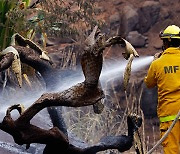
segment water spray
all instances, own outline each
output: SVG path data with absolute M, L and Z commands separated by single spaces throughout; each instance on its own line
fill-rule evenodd
M 114 79 L 123 80 L 122 76 L 128 61 L 123 59 L 120 59 L 120 60 L 113 62 L 105 62 L 104 65 L 100 78 L 100 81 L 103 82 Z M 27 107 L 29 106 L 36 100 L 45 92 L 44 90 L 40 90 L 38 93 L 34 94 L 33 92 L 23 95 L 21 94 L 22 97 L 19 97 L 18 92 L 17 90 L 16 94 L 9 100 L 9 98 L 5 99 L 2 98 L 1 101 L 1 105 L 0 114 L 5 114 L 5 112 L 4 112 L 10 105 L 22 103 Z M 81 70 L 80 70 L 76 73 L 67 77 L 62 80 L 61 79 L 57 85 L 58 85 L 54 92 L 60 92 L 71 87 L 72 86 L 76 85 L 76 84 L 84 81 L 84 77 Z M 153 56 L 145 56 L 143 57 L 135 58 L 132 64 L 132 72 L 138 71 L 139 70 L 150 64 L 153 60 Z
M 123 59 L 119 59 L 114 62 L 105 62 L 100 76 L 100 81 L 104 82 L 105 81 L 118 78 L 119 79 L 121 79 L 126 66 L 128 61 Z M 65 78 L 63 81 L 64 82 L 59 83 L 59 87 L 54 91 L 62 91 L 69 88 L 74 85 L 76 84 L 84 81 L 84 77 L 83 74 L 78 71 L 78 73 L 77 73 Z M 134 72 L 139 70 L 150 64 L 153 60 L 153 56 L 145 56 L 143 57 L 135 58 L 132 64 L 132 72 Z
M 122 76 L 128 61 L 123 59 L 120 59 L 120 60 L 113 62 L 105 62 L 103 67 L 102 72 L 100 76 L 100 81 L 104 82 L 105 81 L 113 79 L 118 79 L 123 80 Z M 18 90 L 14 96 L 14 98 L 12 98 L 9 100 L 1 99 L 1 108 L 0 113 L 2 113 L 2 111 L 10 105 L 17 103 L 22 103 L 26 105 L 25 106 L 31 105 L 30 104 L 40 97 L 41 94 L 45 92 L 44 90 L 40 90 L 37 94 L 37 91 L 36 94 L 32 93 L 32 92 L 27 95 L 22 95 L 21 99 L 20 97 L 19 99 Z M 54 92 L 60 92 L 71 87 L 72 86 L 76 85 L 76 84 L 84 81 L 84 77 L 81 70 L 78 70 L 77 73 L 74 74 L 67 77 L 62 80 L 61 79 L 57 85 L 58 85 Z M 143 57 L 135 58 L 132 64 L 132 72 L 138 71 L 139 70 L 150 64 L 153 60 L 153 56 L 145 56 Z

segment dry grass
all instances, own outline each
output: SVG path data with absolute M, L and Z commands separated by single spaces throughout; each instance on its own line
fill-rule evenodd
M 114 135 L 127 134 L 127 129 L 126 118 L 129 113 L 135 113 L 143 117 L 143 123 L 139 131 L 140 136 L 145 153 L 152 148 L 159 139 L 158 121 L 157 118 L 151 119 L 145 119 L 142 111 L 140 108 L 140 103 L 142 91 L 142 86 L 138 86 L 139 88 L 138 90 L 136 85 L 140 84 L 135 81 L 131 81 L 127 95 L 122 91 L 120 87 L 123 86 L 121 81 L 119 81 L 119 85 L 117 85 L 118 81 L 112 81 L 105 82 L 105 88 L 103 89 L 105 93 L 106 97 L 104 100 L 105 107 L 103 112 L 99 115 L 94 113 L 92 107 L 70 108 L 65 108 L 65 111 L 63 117 L 65 117 L 65 121 L 68 127 L 68 130 L 74 133 L 78 137 L 91 145 L 97 143 L 101 137 L 109 135 Z M 116 150 L 108 150 L 104 152 L 99 152 L 99 154 L 106 154 L 111 152 L 115 154 L 120 153 Z M 128 151 L 123 153 L 135 153 L 134 146 Z M 154 152 L 157 153 L 162 153 L 161 147 Z

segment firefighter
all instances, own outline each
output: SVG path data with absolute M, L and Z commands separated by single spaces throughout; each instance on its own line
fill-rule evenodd
M 160 33 L 160 38 L 162 39 L 163 43 L 163 51 L 161 55 L 157 59 L 152 62 L 148 71 L 147 75 L 144 80 L 147 87 L 150 88 L 157 86 L 158 90 L 158 101 L 157 112 L 160 122 L 160 132 L 161 138 L 170 126 L 178 113 L 180 109 L 180 29 L 178 26 L 174 25 L 169 25 L 165 30 Z M 180 121 L 179 119 L 167 137 L 162 143 L 164 154 L 180 154 Z

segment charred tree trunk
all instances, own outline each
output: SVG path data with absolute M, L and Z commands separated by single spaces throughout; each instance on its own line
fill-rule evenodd
M 56 72 L 60 72 L 57 69 L 53 68 L 52 64 L 48 61 L 46 61 L 40 58 L 39 57 L 34 51 L 33 49 L 25 47 L 19 46 L 15 46 L 19 53 L 21 61 L 24 63 L 25 63 L 33 68 L 41 74 L 45 82 L 47 91 L 51 91 L 56 88 L 56 84 L 59 79 L 59 74 Z M 63 118 L 62 115 L 62 107 L 48 107 L 47 110 L 50 116 L 50 118 L 53 124 L 53 126 L 58 127 L 64 134 L 68 135 L 67 133 L 67 129 Z
M 133 137 L 134 131 L 141 125 L 140 119 L 135 118 L 133 115 L 128 118 L 128 136 L 123 135 L 117 136 L 106 137 L 97 144 L 93 146 L 86 148 L 79 148 L 74 145 L 70 144 L 66 135 L 59 129 L 56 126 L 49 130 L 45 130 L 31 124 L 30 121 L 38 112 L 47 107 L 63 106 L 74 107 L 78 107 L 96 104 L 104 97 L 104 95 L 99 83 L 99 77 L 101 72 L 103 61 L 103 52 L 105 48 L 111 45 L 116 44 L 122 43 L 121 36 L 113 37 L 105 41 L 104 36 L 97 32 L 97 27 L 95 27 L 93 31 L 85 41 L 84 50 L 82 54 L 81 61 L 82 69 L 85 77 L 85 81 L 74 86 L 68 89 L 61 92 L 55 93 L 45 93 L 27 109 L 24 112 L 21 105 L 15 105 L 8 108 L 6 115 L 4 118 L 2 123 L 0 123 L 0 129 L 8 133 L 13 136 L 15 142 L 20 145 L 25 144 L 29 145 L 32 143 L 37 143 L 46 144 L 44 151 L 45 154 L 49 154 L 55 151 L 58 153 L 79 154 L 91 154 L 95 153 L 109 149 L 117 149 L 122 152 L 128 150 L 132 145 L 133 141 Z M 21 61 L 29 65 L 41 73 L 46 83 L 48 88 L 53 88 L 53 83 L 50 82 L 57 79 L 56 69 L 54 69 L 49 61 L 42 60 L 39 55 L 35 50 L 39 50 L 39 48 L 34 48 L 34 44 L 31 42 L 28 44 L 29 40 L 25 40 L 21 45 L 32 45 L 34 49 L 27 48 L 25 47 L 15 46 L 19 53 Z M 15 109 L 19 110 L 20 115 L 17 120 L 12 120 L 10 112 Z M 9 62 L 1 62 L 5 65 L 0 67 L 4 68 L 11 64 L 11 55 L 1 58 L 6 61 L 8 57 Z
M 116 149 L 121 152 L 127 151 L 128 150 L 132 147 L 133 143 L 133 135 L 136 130 L 141 126 L 142 120 L 141 118 L 135 115 L 129 115 L 127 120 L 128 128 L 128 135 L 110 136 L 105 137 L 100 140 L 96 145 L 84 148 L 80 148 L 73 145 L 69 143 L 68 139 L 57 127 L 53 127 L 53 128 L 49 130 L 45 130 L 35 126 L 31 124 L 30 123 L 31 118 L 41 109 L 45 107 L 50 106 L 46 102 L 46 100 L 37 100 L 30 108 L 22 113 L 21 106 L 17 105 L 12 106 L 8 109 L 5 117 L 2 123 L 0 123 L 0 129 L 1 129 L 6 132 L 13 136 L 15 142 L 20 145 L 25 144 L 27 144 L 27 148 L 31 143 L 37 143 L 46 144 L 46 146 L 44 150 L 44 154 L 51 154 L 53 151 L 53 154 L 59 153 L 78 154 L 95 154 L 100 151 L 103 151 L 109 149 Z M 15 109 L 17 109 L 21 115 L 18 119 L 14 121 L 11 117 L 11 116 L 10 112 Z M 69 105 L 75 106 L 71 102 Z M 36 108 L 36 112 L 34 109 Z M 38 107 L 39 109 L 38 111 L 37 109 Z M 63 106 L 63 101 L 62 104 Z

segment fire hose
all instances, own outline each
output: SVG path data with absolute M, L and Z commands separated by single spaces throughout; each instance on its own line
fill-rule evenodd
M 150 150 L 145 154 L 150 154 L 163 142 L 171 131 L 174 126 L 179 119 L 180 117 L 180 109 L 176 117 L 173 121 L 171 125 L 164 135 L 162 137 L 151 150 Z

